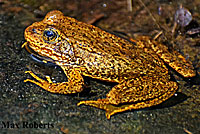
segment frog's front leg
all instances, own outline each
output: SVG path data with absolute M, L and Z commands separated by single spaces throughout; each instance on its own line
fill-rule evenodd
M 155 79 L 151 77 L 139 77 L 141 78 L 132 79 L 134 80 L 124 81 L 125 82 L 119 84 L 112 88 L 112 90 L 107 94 L 107 98 L 103 99 L 99 99 L 96 101 L 82 101 L 77 104 L 79 105 L 84 104 L 103 109 L 106 111 L 106 117 L 110 120 L 110 116 L 116 113 L 125 111 L 133 109 L 139 109 L 153 106 L 161 103 L 171 97 L 176 91 L 178 87 L 176 82 L 170 81 L 166 81 Z
M 32 77 L 36 79 L 37 81 L 29 79 L 24 80 L 24 82 L 30 82 L 35 84 L 48 91 L 53 93 L 68 94 L 80 92 L 82 91 L 84 82 L 83 78 L 80 73 L 79 70 L 75 69 L 68 69 L 64 67 L 60 67 L 64 70 L 64 72 L 68 79 L 68 82 L 57 83 L 53 83 L 50 78 L 49 76 L 46 76 L 47 81 L 42 79 L 37 76 L 31 71 L 26 71 L 26 73 L 29 73 Z

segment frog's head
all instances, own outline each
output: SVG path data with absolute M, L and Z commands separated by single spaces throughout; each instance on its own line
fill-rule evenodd
M 62 61 L 63 64 L 69 63 L 69 61 L 72 61 L 74 55 L 73 50 L 71 46 L 72 43 L 65 37 L 65 34 L 61 33 L 62 29 L 61 23 L 63 23 L 65 17 L 62 12 L 56 10 L 49 12 L 42 21 L 33 23 L 33 24 L 26 28 L 24 35 L 27 42 L 21 47 L 25 46 L 28 51 L 32 53 L 31 50 L 35 52 L 40 56 L 52 59 L 53 61 L 57 61 L 61 64 L 62 63 L 58 61 Z

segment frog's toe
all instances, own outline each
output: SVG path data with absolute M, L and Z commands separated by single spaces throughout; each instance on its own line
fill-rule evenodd
M 102 106 L 106 104 L 106 102 L 109 103 L 104 99 L 100 99 L 96 101 L 90 100 L 92 101 L 81 101 L 76 105 L 78 106 L 84 104 L 84 105 L 88 105 L 102 109 L 106 109 Z
M 35 83 L 35 84 L 39 82 L 29 79 L 25 79 L 24 82 L 28 82 Z
M 34 78 L 41 83 L 47 82 L 46 81 L 40 78 L 31 71 L 26 71 L 24 72 L 29 74 Z M 37 82 L 29 79 L 25 79 L 27 80 L 24 80 L 24 82 L 29 82 L 27 81 L 37 84 L 35 83 L 39 83 Z

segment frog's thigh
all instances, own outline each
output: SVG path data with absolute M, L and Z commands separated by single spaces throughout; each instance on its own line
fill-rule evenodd
M 119 84 L 112 88 L 112 89 L 108 94 L 106 99 L 100 99 L 96 101 L 82 101 L 77 105 L 83 104 L 93 106 L 102 109 L 106 110 L 106 117 L 109 119 L 111 115 L 115 114 L 116 113 L 125 111 L 133 109 L 138 109 L 148 107 L 159 104 L 164 101 L 166 100 L 173 95 L 176 91 L 178 87 L 176 82 L 170 81 L 164 83 L 162 82 L 157 81 L 156 83 L 152 83 L 154 82 L 146 79 L 146 82 L 143 77 L 143 81 L 140 82 L 141 79 L 137 79 Z M 150 85 L 150 83 L 154 84 L 156 85 Z M 142 85 L 140 84 L 143 83 Z
M 83 88 L 82 87 L 84 83 L 84 81 L 79 71 L 74 69 L 66 69 L 62 67 L 68 79 L 68 82 L 57 83 L 53 83 L 50 78 L 51 77 L 46 76 L 47 81 L 44 80 L 35 75 L 33 72 L 29 71 L 25 72 L 28 73 L 33 77 L 38 81 L 27 79 L 23 81 L 25 82 L 31 82 L 37 85 L 50 92 L 54 93 L 67 94 L 76 93 L 82 91 Z

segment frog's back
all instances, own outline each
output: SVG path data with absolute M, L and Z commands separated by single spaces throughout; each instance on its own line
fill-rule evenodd
M 57 11 L 53 11 L 48 13 L 43 21 L 44 24 L 46 24 L 46 27 L 52 27 L 61 31 L 60 35 L 64 41 L 68 40 L 68 44 L 72 44 L 73 48 L 73 52 L 76 58 L 75 59 L 79 58 L 84 59 L 83 66 L 87 68 L 87 72 L 84 72 L 84 74 L 89 76 L 98 78 L 99 77 L 106 77 L 103 79 L 107 80 L 108 77 L 113 77 L 108 81 L 119 81 L 113 78 L 117 76 L 125 77 L 126 74 L 132 70 L 133 62 L 133 55 L 138 54 L 134 51 L 135 49 L 135 44 L 131 43 L 128 41 L 120 38 L 115 35 L 111 34 L 100 29 L 94 26 L 78 21 L 73 18 L 68 17 L 64 16 L 61 12 Z M 116 78 L 119 79 L 121 78 Z

